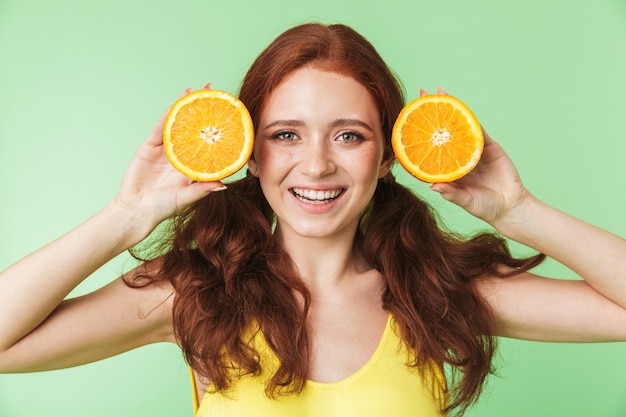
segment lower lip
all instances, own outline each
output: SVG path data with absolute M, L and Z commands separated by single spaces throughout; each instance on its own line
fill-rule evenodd
M 343 196 L 345 192 L 343 192 L 335 198 L 331 200 L 316 201 L 310 200 L 312 201 L 303 200 L 297 197 L 291 192 L 292 197 L 295 199 L 299 206 L 303 208 L 308 212 L 318 214 L 325 213 L 331 211 L 335 207 L 337 203 Z

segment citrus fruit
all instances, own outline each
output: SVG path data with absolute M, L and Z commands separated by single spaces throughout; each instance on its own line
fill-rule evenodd
M 392 135 L 392 144 L 397 160 L 413 176 L 423 181 L 431 183 L 453 181 L 460 178 L 472 170 L 480 159 L 484 145 L 484 140 L 481 126 L 472 111 L 461 101 L 451 96 L 443 94 L 422 96 L 408 103 L 401 111 L 394 125 Z
M 253 148 L 254 134 L 252 120 L 244 104 L 234 96 L 224 91 L 204 89 L 189 93 L 175 102 L 170 109 L 164 125 L 163 138 L 165 153 L 171 164 L 179 171 L 195 181 L 217 181 L 232 175 L 244 166 L 250 157 Z

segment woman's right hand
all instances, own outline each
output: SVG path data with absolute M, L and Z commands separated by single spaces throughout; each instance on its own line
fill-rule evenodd
M 64 235 L 0 272 L 0 372 L 20 372 L 55 369 L 99 360 L 148 343 L 173 340 L 171 329 L 171 306 L 169 302 L 172 290 L 167 284 L 149 286 L 140 290 L 125 285 L 122 278 L 89 295 L 70 300 L 65 300 L 72 290 L 100 267 L 147 236 L 159 223 L 212 191 L 224 186 L 219 182 L 196 183 L 179 173 L 172 167 L 164 153 L 162 132 L 167 110 L 161 117 L 146 141 L 138 149 L 124 176 L 119 193 L 110 204 Z
M 148 138 L 138 149 L 125 173 L 119 193 L 114 200 L 114 204 L 131 211 L 145 221 L 145 226 L 151 230 L 162 221 L 170 217 L 179 211 L 213 191 L 224 190 L 225 186 L 219 181 L 211 182 L 196 182 L 183 175 L 173 168 L 166 156 L 163 147 L 163 127 L 169 108 L 163 114 L 154 127 Z M 191 89 L 189 88 L 182 93 L 181 97 L 189 93 Z M 209 83 L 203 88 L 210 88 Z

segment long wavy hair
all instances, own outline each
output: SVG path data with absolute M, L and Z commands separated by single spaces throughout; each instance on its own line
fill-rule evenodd
M 175 335 L 190 366 L 210 382 L 214 391 L 227 390 L 239 375 L 261 373 L 260 358 L 251 343 L 250 326 L 256 322 L 281 364 L 266 384 L 266 395 L 273 397 L 301 392 L 307 378 L 310 349 L 307 323 L 310 295 L 289 257 L 273 237 L 274 214 L 263 195 L 258 179 L 248 173 L 245 177 L 229 184 L 227 191 L 208 195 L 169 221 L 169 230 L 148 253 L 130 252 L 147 263 L 145 273 L 127 281 L 128 285 L 141 286 L 160 280 L 170 280 L 174 289 L 173 318 Z M 450 402 L 444 412 L 454 409 L 461 413 L 478 398 L 486 378 L 492 370 L 492 359 L 495 351 L 494 322 L 490 309 L 477 291 L 474 280 L 486 275 L 505 276 L 500 271 L 502 265 L 513 267 L 512 274 L 529 269 L 541 262 L 542 255 L 518 260 L 512 256 L 504 239 L 494 234 L 483 233 L 472 238 L 464 238 L 445 231 L 428 205 L 411 191 L 397 182 L 391 173 L 379 180 L 374 196 L 360 222 L 355 241 L 367 261 L 383 275 L 386 284 L 381 302 L 396 320 L 403 341 L 414 354 L 416 360 L 406 365 L 423 370 L 432 364 L 450 369 Z M 393 124 L 405 101 L 400 84 L 371 44 L 358 33 L 344 25 L 305 24 L 285 31 L 260 54 L 243 80 L 239 96 L 248 108 L 256 126 L 266 101 L 285 76 L 299 68 L 309 66 L 353 77 L 369 90 L 378 107 L 385 139 L 385 157 L 393 157 L 390 141 Z

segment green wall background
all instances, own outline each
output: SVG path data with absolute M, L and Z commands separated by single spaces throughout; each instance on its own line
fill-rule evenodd
M 291 25 L 309 21 L 348 23 L 368 37 L 403 80 L 410 99 L 417 96 L 420 86 L 432 91 L 439 84 L 471 106 L 493 137 L 512 155 L 528 187 L 542 199 L 581 218 L 626 237 L 626 220 L 624 216 L 626 165 L 626 2 L 622 0 L 543 1 L 506 2 L 498 0 L 459 1 L 360 0 L 170 1 L 0 0 L 0 232 L 0 270 L 63 233 L 105 205 L 115 194 L 126 165 L 162 111 L 188 86 L 199 88 L 209 80 L 217 88 L 235 92 L 249 64 L 267 43 Z M 50 416 L 54 417 L 191 416 L 190 389 L 187 371 L 176 346 L 154 345 L 83 367 L 28 375 L 0 375 L 0 417 Z M 491 378 L 484 395 L 468 416 L 593 416 L 616 417 L 626 415 L 626 344 L 570 345 L 503 340 L 498 360 L 499 376 Z M 470 232 L 486 226 L 425 191 L 425 186 L 401 173 L 404 182 L 427 194 L 452 228 Z M 130 261 L 124 254 L 111 262 L 76 290 L 77 294 L 97 288 L 123 271 Z M 552 276 L 572 278 L 574 274 L 550 261 L 539 271 Z M 515 245 L 515 250 L 524 253 L 527 249 Z

